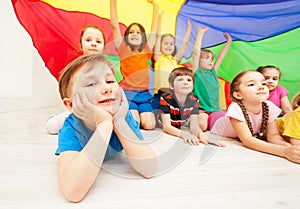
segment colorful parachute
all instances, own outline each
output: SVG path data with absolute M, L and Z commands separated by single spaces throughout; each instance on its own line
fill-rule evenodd
M 296 0 L 245 0 L 241 1 L 237 0 L 194 0 L 192 1 L 187 1 L 182 7 L 178 14 L 176 25 L 176 35 L 182 37 L 185 31 L 180 30 L 185 24 L 187 18 L 199 25 L 210 27 L 203 39 L 203 47 L 208 48 L 218 54 L 222 47 L 224 41 L 223 32 L 228 32 L 232 37 L 234 41 L 223 62 L 218 72 L 219 76 L 228 81 L 230 81 L 238 72 L 249 69 L 255 69 L 259 66 L 264 65 L 273 65 L 279 67 L 283 73 L 279 83 L 288 89 L 290 98 L 296 93 L 300 91 L 300 64 L 298 61 L 300 54 L 300 1 Z M 194 27 L 191 43 L 195 40 L 197 27 Z M 184 56 L 190 57 L 192 52 L 191 46 Z
M 186 52 L 184 61 L 190 61 L 198 25 L 210 27 L 203 39 L 203 47 L 208 48 L 217 55 L 224 43 L 223 31 L 230 33 L 234 41 L 225 58 L 217 74 L 228 82 L 240 71 L 248 69 L 255 69 L 261 65 L 274 65 L 280 68 L 282 72 L 280 83 L 290 91 L 289 98 L 297 93 L 300 89 L 300 65 L 297 59 L 300 55 L 300 0 L 242 0 L 161 0 L 157 3 L 164 12 L 162 27 L 162 32 L 176 34 L 178 45 L 182 41 L 186 28 L 186 22 L 188 18 L 194 23 L 192 35 Z M 31 36 L 33 43 L 53 76 L 57 78 L 60 71 L 66 64 L 81 54 L 79 47 L 79 32 L 84 25 L 91 24 L 97 25 L 103 29 L 107 43 L 113 41 L 109 21 L 109 0 L 63 0 L 12 0 L 16 16 L 21 24 Z M 151 23 L 152 7 L 146 0 L 118 0 L 119 21 L 123 32 L 127 25 L 133 22 L 140 22 L 149 32 Z M 109 55 L 111 60 L 117 60 L 115 46 L 111 43 L 106 46 L 105 54 Z

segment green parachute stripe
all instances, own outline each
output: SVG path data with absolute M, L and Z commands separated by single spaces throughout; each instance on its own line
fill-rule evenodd
M 284 86 L 289 92 L 288 97 L 291 99 L 296 93 L 300 91 L 300 28 L 298 28 L 277 36 L 255 42 L 234 41 L 231 46 L 218 71 L 218 75 L 227 81 L 231 82 L 231 81 L 236 74 L 244 70 L 255 69 L 260 66 L 265 65 L 272 65 L 280 68 L 281 72 L 280 85 Z M 208 48 L 217 56 L 225 44 L 222 44 L 217 46 Z M 182 60 L 182 62 L 191 61 L 191 56 L 190 58 Z

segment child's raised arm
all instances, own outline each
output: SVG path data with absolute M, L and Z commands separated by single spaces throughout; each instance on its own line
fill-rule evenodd
M 122 37 L 123 39 L 121 32 L 118 20 L 117 7 L 117 5 L 116 0 L 110 0 L 110 21 L 112 28 L 112 30 L 114 38 L 115 47 L 118 49 L 122 42 Z
M 161 45 L 161 27 L 162 17 L 164 12 L 161 12 L 159 15 L 158 20 L 158 24 L 156 38 L 156 42 L 154 48 L 154 61 L 156 62 L 160 59 L 161 55 L 161 49 L 160 51 Z
M 203 28 L 199 26 L 198 29 L 198 31 L 195 43 L 194 44 L 194 48 L 193 59 L 192 63 L 193 61 L 192 67 L 193 73 L 195 73 L 199 66 L 199 62 L 201 54 L 202 41 L 204 33 L 208 30 L 208 27 Z
M 147 43 L 150 49 L 153 50 L 154 44 L 155 44 L 156 36 L 158 25 L 159 9 L 159 7 L 155 0 L 147 0 L 148 2 L 153 4 L 153 14 L 152 18 L 151 31 L 149 35 L 149 37 Z
M 228 40 L 227 41 L 225 45 L 218 56 L 216 61 L 214 67 L 216 71 L 218 70 L 227 52 L 232 42 L 232 39 L 229 33 L 224 33 L 224 37 Z
M 177 61 L 177 63 L 179 63 L 183 55 L 188 44 L 188 40 L 189 41 L 192 29 L 192 25 L 190 21 L 190 19 L 188 19 L 187 24 L 187 28 L 186 33 L 184 37 L 184 39 L 180 47 L 175 56 L 175 57 Z

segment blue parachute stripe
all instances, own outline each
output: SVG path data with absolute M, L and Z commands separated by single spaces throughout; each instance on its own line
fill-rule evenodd
M 266 4 L 282 2 L 292 1 L 290 0 L 220 0 L 222 1 L 218 0 L 186 0 L 185 4 L 186 3 L 190 2 L 188 1 L 193 1 L 206 3 L 223 4 L 237 5 L 250 4 Z
M 209 2 L 218 2 L 218 4 L 208 3 L 197 1 L 189 1 L 183 5 L 177 16 L 176 29 L 176 46 L 180 45 L 185 34 L 186 23 L 188 18 L 194 23 L 189 45 L 184 56 L 188 57 L 192 54 L 193 44 L 196 38 L 198 25 L 204 27 L 206 26 L 210 28 L 205 34 L 202 45 L 203 48 L 214 46 L 225 42 L 226 40 L 223 36 L 223 32 L 227 32 L 231 35 L 233 40 L 252 41 L 256 41 L 272 37 L 294 29 L 300 27 L 300 1 L 298 0 L 283 1 L 267 0 L 268 4 L 253 4 L 254 1 L 243 1 L 243 5 L 236 5 L 224 4 L 230 1 L 222 1 L 212 0 Z M 245 2 L 249 2 L 249 4 L 245 4 Z

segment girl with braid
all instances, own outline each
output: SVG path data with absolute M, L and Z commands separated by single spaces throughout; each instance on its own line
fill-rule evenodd
M 277 116 L 281 113 L 281 109 L 271 102 L 267 100 L 269 96 L 269 91 L 264 77 L 261 73 L 251 70 L 240 72 L 232 81 L 230 87 L 230 95 L 233 101 L 228 108 L 226 115 L 221 117 L 214 122 L 211 131 L 214 134 L 226 137 L 235 138 L 239 138 L 243 145 L 248 148 L 258 151 L 283 157 L 295 163 L 300 163 L 300 146 L 292 145 L 280 135 L 276 122 Z

